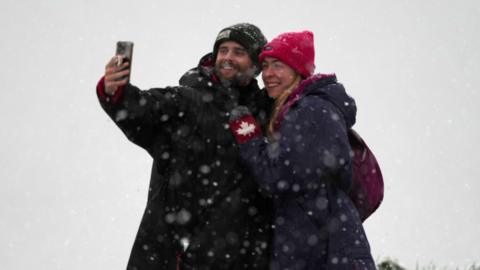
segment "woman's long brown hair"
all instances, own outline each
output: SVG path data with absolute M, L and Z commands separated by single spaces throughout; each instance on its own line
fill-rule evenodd
M 302 79 L 302 77 L 297 73 L 295 73 L 296 77 L 290 86 L 281 93 L 275 100 L 273 110 L 267 128 L 267 136 L 270 141 L 275 141 L 275 125 L 277 121 L 277 118 L 282 107 L 287 100 L 292 91 L 296 88 Z

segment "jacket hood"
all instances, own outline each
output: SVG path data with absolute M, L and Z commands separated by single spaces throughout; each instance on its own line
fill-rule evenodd
M 335 74 L 316 74 L 302 81 L 298 87 L 292 92 L 291 97 L 286 103 L 286 107 L 289 107 L 301 98 L 305 96 L 314 95 L 319 96 L 323 99 L 329 101 L 337 107 L 342 114 L 345 120 L 347 128 L 351 128 L 356 122 L 356 114 L 357 108 L 354 99 L 347 94 L 342 84 L 338 83 Z
M 213 72 L 214 68 L 214 61 L 212 53 L 208 53 L 201 58 L 197 66 L 198 67 L 193 68 L 189 70 L 180 78 L 179 83 L 180 85 L 187 86 L 195 88 L 196 87 L 211 87 L 213 82 L 217 82 L 219 81 Z

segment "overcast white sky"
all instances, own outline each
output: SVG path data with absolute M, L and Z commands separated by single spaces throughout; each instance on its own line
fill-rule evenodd
M 282 1 L 274 0 L 252 1 L 107 1 L 3 0 L 0 4 L 0 50 L 2 62 L 0 70 L 0 260 L 2 269 L 124 269 L 146 202 L 151 160 L 146 152 L 127 141 L 98 105 L 94 89 L 107 61 L 113 55 L 116 40 L 131 40 L 135 42 L 132 82 L 142 88 L 175 85 L 183 72 L 196 65 L 199 57 L 211 50 L 215 36 L 221 28 L 241 21 L 257 24 L 269 39 L 284 31 L 312 30 L 315 35 L 317 72 L 335 72 L 348 91 L 356 100 L 359 109 L 356 128 L 371 146 L 381 163 L 386 185 L 385 201 L 379 210 L 364 224 L 376 259 L 391 257 L 410 269 L 431 263 L 452 269 L 480 261 L 480 178 L 480 125 L 479 91 L 480 81 L 480 2 L 474 0 L 338 1 Z

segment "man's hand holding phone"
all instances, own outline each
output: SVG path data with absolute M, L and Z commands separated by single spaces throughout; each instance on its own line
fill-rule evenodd
M 104 79 L 105 93 L 109 95 L 114 95 L 118 88 L 124 86 L 129 82 L 130 66 L 130 62 L 121 60 L 118 60 L 124 57 L 123 56 L 117 55 L 110 60 L 106 65 Z
M 107 64 L 105 68 L 104 84 L 105 88 L 105 93 L 114 96 L 119 87 L 126 85 L 129 82 L 131 65 L 133 52 L 133 43 L 126 41 L 118 41 L 116 48 L 116 54 Z

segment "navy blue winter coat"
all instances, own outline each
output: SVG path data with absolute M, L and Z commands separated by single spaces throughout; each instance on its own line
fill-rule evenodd
M 347 136 L 347 129 L 355 123 L 356 107 L 354 100 L 346 94 L 343 86 L 336 81 L 335 75 L 316 75 L 304 81 L 293 92 L 280 114 L 277 130 L 279 137 L 275 143 L 269 143 L 263 138 L 257 137 L 241 145 L 241 158 L 253 172 L 262 189 L 273 197 L 275 208 L 273 257 L 270 265 L 271 269 L 375 269 L 368 242 L 358 212 L 347 194 L 352 181 L 352 170 L 351 151 Z

